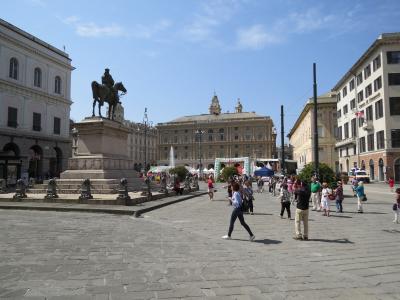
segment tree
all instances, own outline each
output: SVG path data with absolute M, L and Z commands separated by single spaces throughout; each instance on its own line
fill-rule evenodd
M 326 182 L 330 185 L 335 184 L 336 182 L 335 173 L 327 164 L 321 163 L 319 165 L 319 180 L 322 184 L 322 182 Z M 315 172 L 315 168 L 314 163 L 309 163 L 302 169 L 298 177 L 301 180 L 308 183 L 312 180 L 311 179 Z
M 222 171 L 221 176 L 223 180 L 223 181 L 227 182 L 229 179 L 229 178 L 239 174 L 238 173 L 237 168 L 233 166 L 227 166 L 229 167 L 225 167 Z
M 169 173 L 178 176 L 179 180 L 182 181 L 184 180 L 189 172 L 185 167 L 186 166 L 178 166 L 169 170 Z

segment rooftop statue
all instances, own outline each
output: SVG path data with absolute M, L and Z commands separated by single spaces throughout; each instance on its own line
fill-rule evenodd
M 114 110 L 117 104 L 120 103 L 120 97 L 126 94 L 127 91 L 121 81 L 114 84 L 114 80 L 110 73 L 108 68 L 106 68 L 103 76 L 102 77 L 102 85 L 95 81 L 91 83 L 93 95 L 93 109 L 92 116 L 95 117 L 95 111 L 96 101 L 98 104 L 99 116 L 102 117 L 101 112 L 101 108 L 104 104 L 104 102 L 108 103 L 108 118 L 114 121 Z M 121 94 L 117 93 L 121 90 Z

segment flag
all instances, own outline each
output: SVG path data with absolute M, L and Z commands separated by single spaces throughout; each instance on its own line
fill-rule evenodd
M 355 113 L 356 117 L 359 118 L 364 118 L 364 111 L 359 111 Z

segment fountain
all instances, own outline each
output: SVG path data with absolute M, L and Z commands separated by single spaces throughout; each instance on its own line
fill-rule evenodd
M 174 168 L 175 166 L 175 162 L 174 149 L 172 145 L 170 149 L 169 163 L 169 167 Z

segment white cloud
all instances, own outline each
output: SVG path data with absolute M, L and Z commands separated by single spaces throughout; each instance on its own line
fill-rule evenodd
M 334 15 L 330 14 L 324 16 L 318 9 L 312 8 L 302 13 L 294 13 L 290 14 L 286 22 L 287 28 L 295 32 L 300 33 L 308 32 L 317 30 L 322 29 L 330 25 L 335 19 Z
M 238 48 L 245 49 L 260 49 L 266 46 L 266 45 L 279 43 L 281 40 L 275 35 L 270 33 L 265 30 L 264 26 L 258 24 L 252 26 L 248 28 L 242 28 L 237 31 L 237 44 Z
M 95 38 L 102 37 L 132 37 L 140 39 L 152 39 L 158 34 L 168 29 L 172 24 L 169 20 L 161 20 L 149 26 L 138 24 L 134 26 L 130 29 L 125 28 L 120 25 L 115 23 L 108 25 L 103 26 L 98 24 L 94 22 L 85 22 L 81 20 L 78 16 L 73 15 L 66 18 L 62 19 L 62 22 L 74 28 L 77 35 L 84 37 L 91 37 Z

